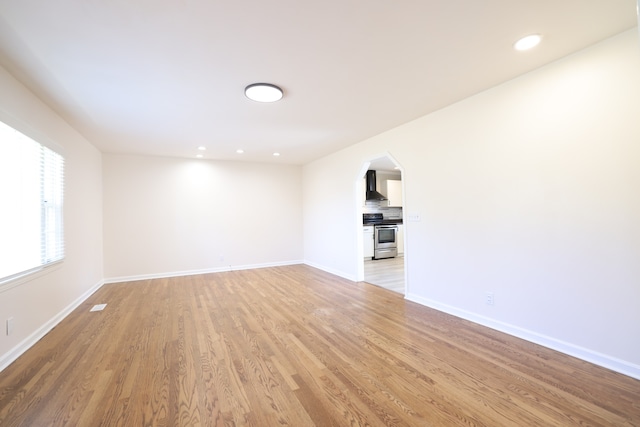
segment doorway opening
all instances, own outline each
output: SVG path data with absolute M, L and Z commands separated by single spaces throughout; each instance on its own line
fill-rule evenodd
M 386 153 L 367 162 L 363 166 L 358 177 L 358 201 L 359 222 L 358 231 L 362 237 L 361 243 L 358 271 L 359 279 L 404 295 L 406 294 L 406 279 L 405 234 L 403 206 L 404 185 L 402 168 L 390 154 Z M 376 239 L 381 240 L 383 236 L 392 236 L 395 243 L 394 251 L 376 250 Z M 388 246 L 387 240 L 384 245 Z M 393 235 L 389 230 L 393 230 Z

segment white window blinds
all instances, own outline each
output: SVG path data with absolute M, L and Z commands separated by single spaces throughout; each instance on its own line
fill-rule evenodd
M 49 264 L 62 260 L 64 256 L 63 206 L 64 182 L 64 157 L 5 124 L 0 121 L 0 284 L 31 272 L 36 271 Z

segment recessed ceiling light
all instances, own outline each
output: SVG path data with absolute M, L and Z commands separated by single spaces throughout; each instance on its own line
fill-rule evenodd
M 526 36 L 520 39 L 513 45 L 516 50 L 522 51 L 530 49 L 536 46 L 540 43 L 541 39 L 542 38 L 540 34 L 534 34 Z
M 266 83 L 257 83 L 249 85 L 245 89 L 245 95 L 250 99 L 259 102 L 274 102 L 280 100 L 283 96 L 283 92 L 281 88 L 272 84 Z
M 205 151 L 206 149 L 207 148 L 203 146 L 200 146 L 199 145 L 198 150 Z
M 240 149 L 236 150 L 236 153 L 241 154 L 245 153 L 244 152 L 244 150 Z
M 278 157 L 279 155 L 280 157 L 280 153 L 276 152 L 274 152 L 273 155 L 274 156 Z
M 201 154 L 197 154 L 196 157 L 199 158 L 203 158 L 203 155 Z

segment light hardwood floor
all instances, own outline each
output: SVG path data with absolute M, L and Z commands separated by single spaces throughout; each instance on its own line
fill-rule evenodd
M 0 373 L 0 426 L 12 426 L 370 426 L 640 426 L 640 381 L 633 379 L 405 300 L 401 295 L 363 282 L 354 283 L 304 265 L 290 266 L 105 285 L 18 360 Z M 92 305 L 107 302 L 105 311 L 89 312 Z
M 364 261 L 364 281 L 404 295 L 405 291 L 404 260 L 404 256 L 384 259 L 374 260 L 369 259 Z

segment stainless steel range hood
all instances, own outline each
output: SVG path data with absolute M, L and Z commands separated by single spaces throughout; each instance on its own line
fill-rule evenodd
M 376 170 L 368 170 L 366 174 L 366 201 L 383 201 L 388 199 L 385 196 L 378 192 L 376 188 L 377 185 L 376 180 Z

